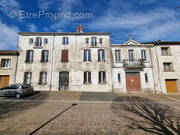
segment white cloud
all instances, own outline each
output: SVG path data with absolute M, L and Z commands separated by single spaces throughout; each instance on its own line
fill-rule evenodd
M 0 3 L 0 9 L 3 13 L 4 11 L 4 14 L 8 16 L 10 12 L 14 11 L 14 12 L 18 13 L 20 9 L 20 4 L 15 0 L 1 0 Z
M 37 0 L 39 8 L 42 10 L 46 10 L 49 9 L 52 4 L 53 4 L 54 0 L 49 1 L 51 0 Z
M 36 32 L 37 30 L 37 29 L 36 25 L 32 24 L 28 24 L 27 26 L 30 32 Z
M 9 26 L 6 24 L 4 24 L 0 19 L 0 31 L 1 29 L 0 39 L 1 43 L 0 41 L 0 49 L 9 49 L 13 50 L 11 49 L 16 49 L 16 47 L 18 44 L 18 34 L 19 30 L 18 28 L 13 26 Z

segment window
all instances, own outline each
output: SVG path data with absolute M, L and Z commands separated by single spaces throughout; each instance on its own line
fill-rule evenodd
M 36 39 L 36 43 L 34 44 L 38 47 L 41 47 L 42 45 L 42 38 L 38 37 Z
M 97 46 L 97 38 L 96 37 L 92 37 L 92 39 L 91 43 L 93 47 Z
M 39 84 L 42 85 L 46 85 L 47 83 L 47 72 L 40 72 Z
M 2 59 L 1 62 L 1 67 L 5 68 L 9 68 L 11 63 L 11 60 L 9 59 Z
M 106 82 L 106 75 L 104 71 L 100 71 L 99 74 L 99 83 L 105 84 Z
M 33 57 L 34 51 L 32 50 L 28 50 L 26 53 L 26 62 L 33 62 Z
M 91 72 L 84 72 L 84 84 L 88 84 L 91 83 Z
M 121 76 L 119 72 L 118 75 L 118 83 L 121 83 Z
M 48 50 L 44 50 L 42 51 L 41 62 L 48 62 L 48 55 L 49 51 Z
M 68 62 L 68 50 L 62 50 L 61 61 L 64 62 Z
M 85 50 L 84 53 L 84 61 L 91 61 L 91 51 L 89 50 Z
M 173 68 L 172 63 L 163 63 L 164 67 L 164 71 L 173 71 Z
M 105 61 L 104 54 L 104 50 L 99 50 L 98 53 L 98 61 Z
M 67 45 L 68 43 L 68 37 L 63 37 L 63 45 Z
M 162 55 L 169 55 L 170 54 L 169 47 L 162 47 L 161 49 Z
M 89 44 L 89 38 L 86 38 L 85 40 L 86 44 Z
M 30 38 L 29 40 L 29 44 L 33 44 L 34 41 L 33 38 Z
M 132 50 L 128 50 L 129 60 L 130 61 L 134 61 L 134 51 Z
M 99 40 L 100 45 L 101 44 L 103 43 L 103 39 L 101 37 Z
M 24 77 L 24 83 L 27 84 L 31 84 L 32 73 L 30 72 L 25 72 Z
M 145 75 L 145 82 L 148 83 L 149 82 L 148 77 L 148 73 L 143 74 Z
M 143 62 L 147 60 L 146 51 L 147 50 L 141 50 L 141 58 Z
M 116 62 L 120 62 L 121 61 L 120 50 L 115 50 L 115 60 Z
M 44 44 L 48 44 L 48 39 L 46 37 L 44 40 Z

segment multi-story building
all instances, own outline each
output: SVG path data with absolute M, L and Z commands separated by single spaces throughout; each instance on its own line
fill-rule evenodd
M 143 92 L 147 91 L 151 92 L 155 92 L 156 88 L 155 83 L 155 76 L 153 67 L 152 56 L 152 52 L 153 44 L 141 44 L 131 39 L 131 35 L 128 41 L 123 44 L 112 44 L 112 50 L 113 58 L 112 63 L 113 61 L 112 72 L 112 79 L 113 87 L 115 92 Z
M 180 42 L 168 42 L 158 41 L 160 42 L 156 42 L 152 43 L 154 44 L 153 50 L 155 57 L 152 59 L 154 63 L 154 65 L 156 77 L 157 88 L 159 93 L 166 93 L 164 94 L 171 93 L 176 93 L 180 92 L 180 53 Z
M 17 64 L 19 52 L 17 51 L 1 50 L 0 51 L 0 62 L 1 60 L 0 67 L 0 88 L 5 86 L 9 84 L 10 82 L 11 84 L 16 82 L 17 65 Z
M 35 90 L 57 91 L 59 90 L 82 91 L 88 91 L 107 92 L 111 91 L 118 92 L 142 92 L 167 93 L 176 93 L 180 92 L 180 62 L 178 58 L 180 58 L 179 48 L 180 42 L 161 42 L 163 41 L 144 43 L 139 43 L 133 40 L 130 36 L 128 41 L 123 44 L 110 44 L 110 33 L 90 32 L 82 32 L 82 26 L 77 28 L 77 32 L 71 33 L 41 33 L 19 32 L 19 47 L 18 51 L 0 51 L 0 58 L 1 62 L 0 73 L 0 83 L 2 87 L 11 83 L 23 83 L 32 84 Z
M 105 92 L 112 91 L 111 70 L 112 65 L 111 58 L 110 33 L 88 33 L 79 31 L 81 32 L 69 33 L 27 33 L 25 32 L 19 33 L 19 50 L 20 54 L 18 62 L 17 83 L 31 83 L 35 90 L 50 90 L 54 91 L 67 89 L 77 91 L 94 91 Z

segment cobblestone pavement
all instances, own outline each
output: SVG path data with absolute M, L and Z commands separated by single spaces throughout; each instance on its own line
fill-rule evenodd
M 129 123 L 124 119 L 115 113 L 118 112 L 111 109 L 114 103 L 121 104 L 121 99 L 114 101 L 80 101 L 80 97 L 81 93 L 75 92 L 73 93 L 68 93 L 60 94 L 56 93 L 50 94 L 38 94 L 31 97 L 28 97 L 21 100 L 8 100 L 0 101 L 0 135 L 27 135 L 34 130 L 70 106 L 76 101 L 77 105 L 73 107 L 60 116 L 55 119 L 51 122 L 35 133 L 35 135 L 96 135 L 142 135 L 148 135 L 151 133 L 147 133 L 140 130 L 132 130 L 125 126 Z M 146 97 L 153 101 L 162 102 L 171 102 L 175 103 L 170 105 L 176 109 L 179 105 L 174 104 L 177 103 L 163 96 L 153 95 L 149 94 L 147 95 L 137 95 L 140 97 Z M 71 94 L 70 98 L 68 99 L 68 94 Z

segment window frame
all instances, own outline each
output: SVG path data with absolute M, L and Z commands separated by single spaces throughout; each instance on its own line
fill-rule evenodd
M 99 71 L 98 74 L 98 80 L 99 84 L 106 84 L 106 72 L 104 71 Z
M 84 50 L 84 62 L 90 62 L 91 60 L 91 50 Z
M 45 71 L 41 71 L 39 74 L 39 85 L 47 85 L 47 72 Z M 44 78 L 45 80 L 45 82 L 43 82 L 43 80 Z M 45 75 L 45 79 L 44 77 L 43 75 Z
M 28 63 L 33 63 L 34 55 L 34 50 L 27 50 L 26 53 L 26 58 L 25 62 Z M 30 60 L 30 52 L 32 52 L 32 58 Z
M 61 62 L 69 62 L 69 54 L 68 50 L 62 50 L 61 53 Z M 64 57 L 67 56 L 67 58 Z M 66 53 L 68 54 L 65 54 Z
M 91 37 L 91 46 L 93 47 L 97 47 L 97 37 Z
M 101 50 L 98 50 L 98 62 L 105 62 L 105 51 L 103 49 L 99 49 Z M 101 54 L 101 52 L 102 52 L 102 53 Z
M 64 45 L 68 45 L 69 43 L 69 38 L 67 37 L 63 37 L 62 40 L 62 44 Z
M 6 58 L 2 58 L 1 61 L 1 67 L 4 68 L 10 68 L 11 66 L 11 59 L 10 58 L 4 59 Z
M 84 82 L 82 83 L 87 84 L 91 84 L 91 72 L 89 71 L 85 71 L 84 74 Z
M 30 84 L 31 84 L 32 76 L 32 72 L 25 72 L 24 75 L 24 84 Z M 27 78 L 28 73 L 30 75 L 29 80 L 30 78 L 29 82 L 30 81 L 29 83 L 25 83 L 28 81 L 26 80 Z
M 41 53 L 41 62 L 48 62 L 48 59 L 49 59 L 49 50 L 42 50 L 42 53 Z M 47 56 L 45 57 L 45 52 L 47 52 Z M 47 57 L 47 58 L 46 58 Z
M 174 70 L 173 71 L 173 66 L 172 62 L 165 62 L 163 63 L 164 71 L 165 72 L 173 72 Z M 168 70 L 166 70 L 166 63 L 168 67 Z
M 115 50 L 115 62 L 119 63 L 118 62 L 121 62 L 121 50 Z M 119 54 L 119 56 L 116 55 Z M 117 58 L 119 58 L 117 59 Z M 117 53 L 118 52 L 118 53 Z M 119 59 L 119 60 L 118 60 Z
M 143 49 L 142 51 L 141 49 L 141 58 L 142 62 L 146 62 L 147 60 L 147 50 Z

